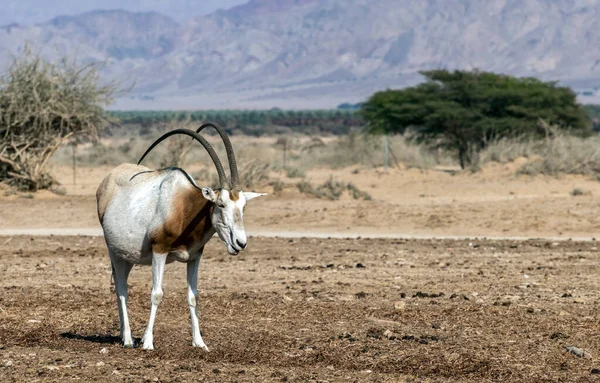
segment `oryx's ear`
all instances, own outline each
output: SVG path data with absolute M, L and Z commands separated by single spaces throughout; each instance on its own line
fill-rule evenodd
M 249 201 L 257 197 L 263 196 L 267 195 L 267 193 L 263 193 L 247 192 L 243 192 L 244 197 L 246 201 Z
M 204 198 L 212 202 L 215 202 L 217 199 L 217 197 L 215 193 L 212 189 L 207 187 L 203 187 L 201 190 Z

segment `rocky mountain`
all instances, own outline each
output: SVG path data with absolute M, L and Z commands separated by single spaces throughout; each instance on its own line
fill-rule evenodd
M 121 11 L 97 11 L 69 17 L 60 17 L 35 26 L 7 26 L 0 29 L 0 52 L 16 52 L 27 40 L 52 57 L 60 51 L 87 61 L 109 59 L 104 70 L 107 76 L 136 84 L 133 94 L 116 102 L 117 108 L 173 108 L 182 109 L 260 107 L 306 108 L 333 107 L 340 103 L 361 101 L 377 89 L 410 85 L 420 80 L 418 70 L 437 68 L 480 69 L 559 80 L 575 87 L 591 88 L 600 83 L 600 43 L 600 0 L 251 0 L 246 4 L 179 23 L 157 13 L 132 13 Z

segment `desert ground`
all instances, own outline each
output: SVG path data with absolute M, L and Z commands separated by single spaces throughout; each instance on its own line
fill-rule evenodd
M 589 177 L 567 175 L 558 177 L 518 175 L 519 162 L 489 164 L 476 173 L 431 169 L 353 167 L 307 170 L 306 177 L 317 183 L 332 178 L 353 183 L 371 195 L 372 200 L 356 200 L 345 195 L 335 202 L 299 194 L 291 179 L 278 194 L 265 185 L 270 195 L 250 202 L 244 220 L 251 236 L 248 250 L 236 257 L 228 255 L 218 239 L 211 240 L 201 264 L 199 280 L 201 329 L 210 353 L 192 348 L 183 264 L 167 265 L 164 296 L 155 327 L 155 351 L 121 348 L 118 338 L 118 314 L 104 242 L 101 236 L 31 235 L 45 230 L 62 235 L 73 229 L 98 231 L 94 192 L 110 165 L 78 169 L 77 186 L 69 184 L 72 176 L 69 166 L 55 166 L 53 172 L 66 188 L 66 195 L 0 193 L 0 381 L 141 381 L 438 382 L 497 381 L 516 382 L 597 381 L 600 367 L 599 318 L 600 254 L 594 237 L 600 235 L 600 182 Z M 130 314 L 134 336 L 141 337 L 149 312 L 150 268 L 135 267 L 130 278 Z

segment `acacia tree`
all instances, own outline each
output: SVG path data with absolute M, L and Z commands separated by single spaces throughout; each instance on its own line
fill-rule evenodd
M 32 191 L 52 186 L 56 181 L 47 173 L 46 167 L 50 158 L 60 146 L 70 139 L 84 139 L 96 136 L 99 128 L 105 119 L 103 107 L 109 104 L 118 88 L 115 83 L 101 84 L 95 64 L 81 65 L 64 57 L 55 63 L 46 61 L 26 47 L 21 56 L 14 58 L 6 73 L 0 76 L 0 182 L 7 183 L 20 189 Z
M 559 86 L 554 82 L 545 82 L 532 78 L 519 78 L 480 71 L 454 71 L 437 70 L 421 72 L 426 81 L 420 85 L 400 90 L 388 90 L 375 93 L 361 108 L 360 113 L 368 122 L 367 132 L 391 134 L 411 131 L 418 141 L 431 143 L 455 150 L 462 168 L 472 164 L 478 152 L 495 139 L 506 137 L 529 137 L 542 136 L 548 133 L 541 121 L 576 134 L 590 134 L 591 126 L 588 115 L 576 101 L 576 95 L 568 88 Z

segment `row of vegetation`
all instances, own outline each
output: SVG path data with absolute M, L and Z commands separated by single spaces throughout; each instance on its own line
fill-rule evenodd
M 283 110 L 275 108 L 268 110 L 212 110 L 190 111 L 109 111 L 109 115 L 122 124 L 130 126 L 139 125 L 143 132 L 158 124 L 164 124 L 172 122 L 199 122 L 210 121 L 215 122 L 232 132 L 249 135 L 261 135 L 267 133 L 316 133 L 345 134 L 352 128 L 358 128 L 364 126 L 364 119 L 353 110 L 340 109 L 336 110 Z

